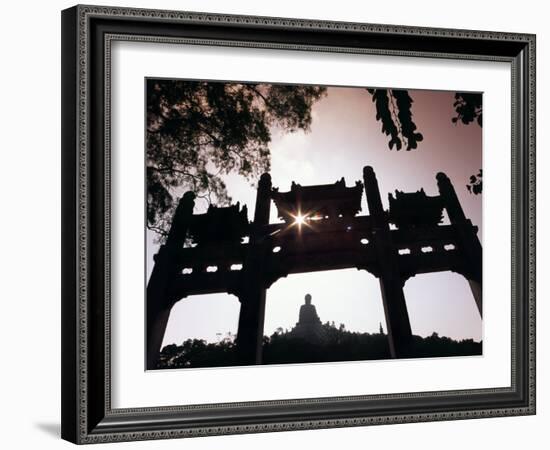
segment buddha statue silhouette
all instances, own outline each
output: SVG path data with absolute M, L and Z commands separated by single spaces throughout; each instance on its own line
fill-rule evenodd
M 301 305 L 299 313 L 299 319 L 292 331 L 293 335 L 312 342 L 318 342 L 323 340 L 324 336 L 324 332 L 321 321 L 316 311 L 316 307 L 311 302 L 313 297 L 309 294 L 306 294 L 305 299 L 305 303 Z
M 306 294 L 305 299 L 305 304 L 301 305 L 299 316 L 299 320 L 298 324 L 308 325 L 315 324 L 320 324 L 321 322 L 317 314 L 315 306 L 311 304 L 312 297 L 310 294 Z

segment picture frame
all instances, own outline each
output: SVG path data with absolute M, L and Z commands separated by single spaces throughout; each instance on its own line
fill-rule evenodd
M 244 16 L 77 5 L 62 12 L 62 422 L 62 438 L 77 444 L 322 428 L 535 414 L 535 35 L 524 34 Z M 453 61 L 497 61 L 509 64 L 511 76 L 511 237 L 511 325 L 510 385 L 468 389 L 350 395 L 311 397 L 265 400 L 122 408 L 112 408 L 112 373 L 116 364 L 111 355 L 111 339 L 116 324 L 111 322 L 112 305 L 111 300 L 111 217 L 110 188 L 113 174 L 110 169 L 111 46 L 116 40 L 176 45 L 182 42 L 194 45 L 291 51 L 429 58 Z

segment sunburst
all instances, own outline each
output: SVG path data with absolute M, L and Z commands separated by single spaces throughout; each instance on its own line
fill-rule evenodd
M 296 220 L 295 221 L 294 224 L 300 226 L 306 223 L 307 216 L 299 213 L 298 215 L 292 217 Z

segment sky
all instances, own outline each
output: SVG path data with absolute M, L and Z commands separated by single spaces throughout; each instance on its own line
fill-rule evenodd
M 284 133 L 278 129 L 272 129 L 271 155 L 272 167 L 271 174 L 273 186 L 284 192 L 290 190 L 291 181 L 304 185 L 333 183 L 343 177 L 349 187 L 362 178 L 362 168 L 369 164 L 376 172 L 384 207 L 388 208 L 387 194 L 397 189 L 410 193 L 423 187 L 427 195 L 438 195 L 435 174 L 443 170 L 451 179 L 466 215 L 480 229 L 478 236 L 482 241 L 482 198 L 469 193 L 465 186 L 470 176 L 482 168 L 482 129 L 476 124 L 452 124 L 454 92 L 411 90 L 413 119 L 424 138 L 417 149 L 410 151 L 388 150 L 388 137 L 381 132 L 381 123 L 376 120 L 375 106 L 369 93 L 363 88 L 329 87 L 326 96 L 313 105 L 311 130 L 307 132 Z M 309 292 L 321 320 L 344 324 L 349 331 L 377 333 L 380 325 L 386 330 L 379 280 L 364 270 L 349 269 L 342 270 L 290 275 L 274 283 L 267 293 L 264 334 L 269 336 L 279 327 L 289 330 L 296 325 L 300 305 L 304 303 L 304 296 Z M 404 291 L 413 334 L 427 336 L 434 332 L 455 339 L 482 339 L 482 323 L 467 281 L 456 273 L 442 272 L 414 276 L 405 283 Z M 172 309 L 163 344 L 180 344 L 189 337 L 215 342 L 237 331 L 240 304 L 235 296 L 224 294 L 190 296 L 178 302 Z M 250 221 L 253 217 L 256 188 L 238 175 L 230 175 L 225 178 L 229 195 L 236 201 L 247 205 Z M 147 278 L 153 267 L 153 256 L 158 250 L 153 233 L 147 230 Z M 197 201 L 195 213 L 205 212 L 207 205 Z M 361 215 L 369 213 L 363 192 Z M 271 221 L 276 221 L 276 209 L 273 204 Z

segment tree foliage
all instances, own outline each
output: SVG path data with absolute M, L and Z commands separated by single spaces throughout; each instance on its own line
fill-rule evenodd
M 380 333 L 362 333 L 347 331 L 342 324 L 338 327 L 328 322 L 322 325 L 324 334 L 322 342 L 311 342 L 295 336 L 290 332 L 283 332 L 280 328 L 271 337 L 264 336 L 263 345 L 263 364 L 374 360 L 391 358 L 387 335 Z M 241 365 L 234 341 L 225 339 L 217 343 L 208 343 L 202 340 L 188 339 L 179 346 L 174 344 L 165 346 L 161 352 L 158 369 L 198 367 L 213 367 Z M 427 337 L 413 336 L 410 356 L 416 358 L 427 357 L 466 356 L 482 354 L 482 343 L 468 339 L 459 341 L 433 333 Z
M 382 132 L 390 138 L 388 144 L 389 148 L 399 150 L 404 147 L 407 151 L 418 148 L 418 143 L 423 140 L 422 134 L 416 131 L 417 127 L 413 120 L 413 116 L 411 108 L 413 101 L 407 90 L 385 89 L 367 89 L 376 105 L 376 119 L 382 123 Z M 456 92 L 453 106 L 457 115 L 451 118 L 452 123 L 460 123 L 467 125 L 475 121 L 481 128 L 482 124 L 482 94 L 476 93 Z M 472 175 L 466 187 L 471 194 L 482 194 L 482 170 L 476 175 Z
M 482 93 L 467 93 L 457 92 L 455 95 L 455 101 L 453 105 L 455 108 L 457 115 L 451 119 L 453 123 L 461 122 L 466 125 L 467 125 L 475 121 L 482 128 Z M 469 182 L 466 187 L 470 193 L 477 195 L 482 194 L 482 169 L 480 169 L 477 175 L 470 176 Z
M 422 141 L 423 137 L 421 133 L 416 132 L 417 127 L 413 121 L 411 108 L 413 101 L 407 90 L 385 89 L 366 89 L 371 95 L 376 107 L 376 119 L 382 123 L 382 132 L 390 137 L 388 144 L 390 151 L 395 146 L 397 151 L 404 147 L 409 151 L 418 147 L 418 142 Z
M 147 226 L 161 235 L 166 235 L 176 203 L 175 196 L 186 190 L 193 190 L 197 196 L 217 205 L 227 205 L 230 201 L 222 176 L 231 173 L 236 173 L 251 181 L 270 169 L 270 154 L 271 128 L 277 126 L 287 132 L 311 129 L 311 106 L 327 92 L 325 87 L 297 85 L 226 83 L 148 79 L 147 84 Z
M 476 121 L 481 128 L 482 124 L 482 95 L 479 93 L 467 93 L 457 92 L 455 95 L 455 101 L 453 105 L 457 114 L 452 120 L 453 123 L 461 122 L 466 125 Z
M 482 190 L 482 169 L 480 169 L 477 175 L 474 175 L 470 176 L 469 182 L 466 186 L 469 192 L 474 194 L 476 195 L 481 194 Z

